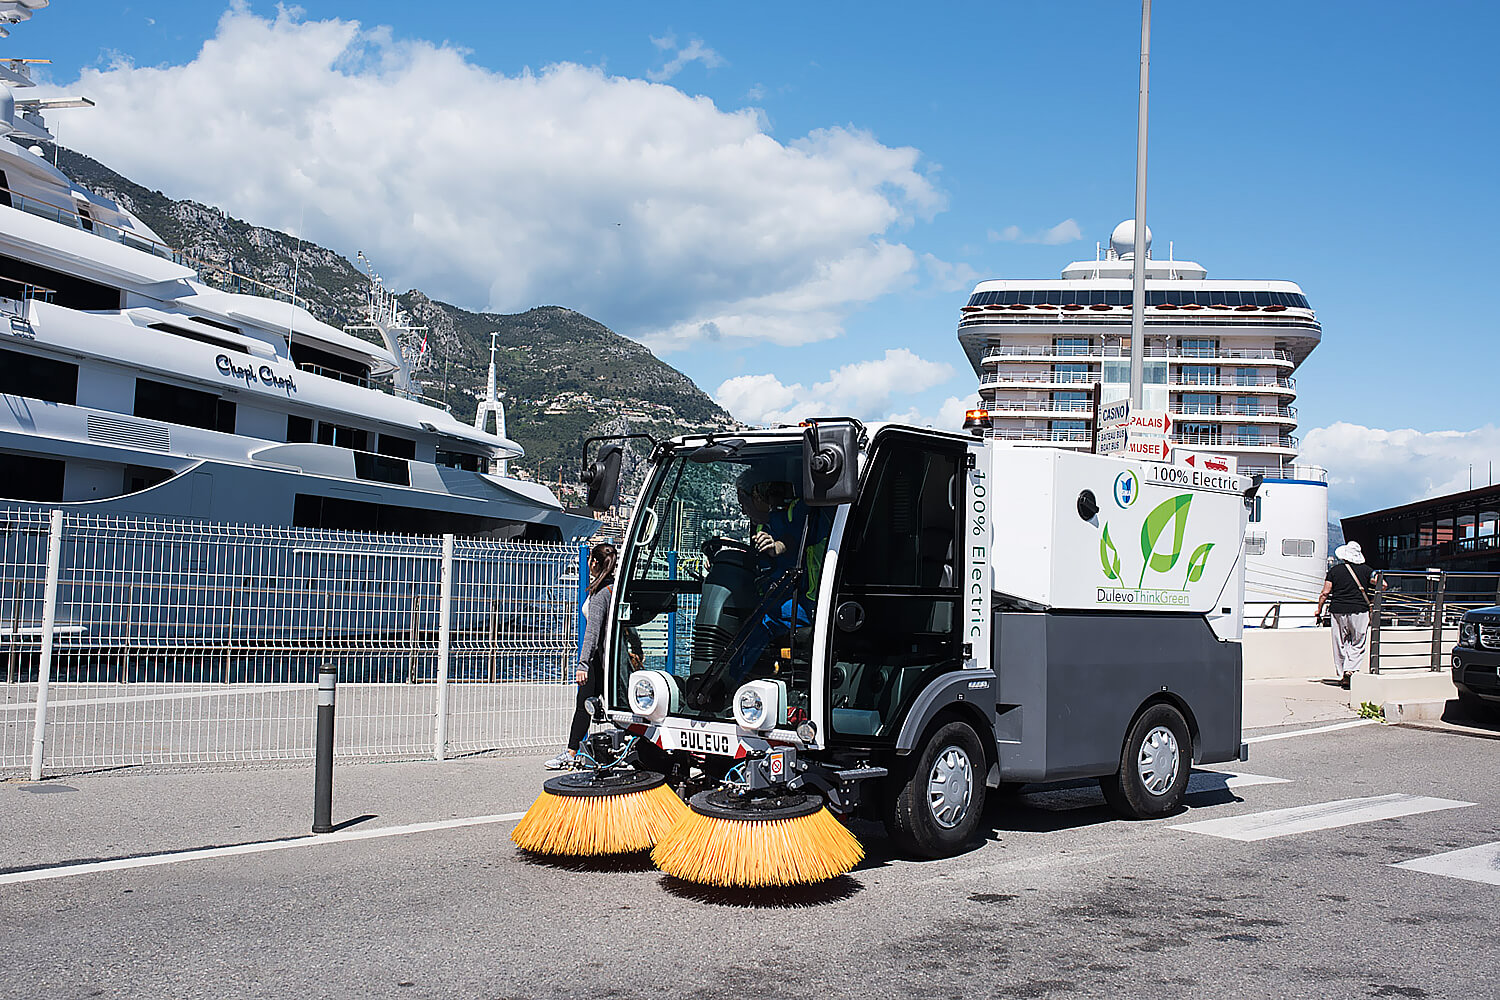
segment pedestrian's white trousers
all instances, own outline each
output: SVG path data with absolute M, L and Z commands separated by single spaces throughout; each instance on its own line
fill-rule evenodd
M 1369 611 L 1352 613 L 1331 613 L 1331 628 L 1335 667 L 1341 677 L 1360 671 L 1365 656 L 1368 639 Z

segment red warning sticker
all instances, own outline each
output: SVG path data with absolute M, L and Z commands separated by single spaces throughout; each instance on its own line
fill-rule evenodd
M 769 771 L 772 778 L 779 778 L 784 775 L 785 767 L 785 753 L 778 751 L 769 755 Z

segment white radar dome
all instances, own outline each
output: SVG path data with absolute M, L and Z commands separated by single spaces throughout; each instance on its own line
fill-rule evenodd
M 1109 246 L 1121 259 L 1133 259 L 1136 241 L 1134 220 L 1126 220 L 1117 225 L 1110 235 Z M 1145 231 L 1144 252 L 1149 256 L 1152 237 L 1150 226 L 1146 226 Z

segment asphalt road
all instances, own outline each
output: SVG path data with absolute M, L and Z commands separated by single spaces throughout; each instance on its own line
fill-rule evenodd
M 0 897 L 0 997 L 391 997 L 414 998 L 671 997 L 696 998 L 949 997 L 1500 998 L 1500 740 L 1450 732 L 1372 725 L 1256 742 L 1242 779 L 1200 776 L 1186 812 L 1159 822 L 1117 821 L 1091 784 L 1033 791 L 992 807 L 993 837 L 964 856 L 930 863 L 893 858 L 878 827 L 858 827 L 870 857 L 855 873 L 813 890 L 767 896 L 713 893 L 671 882 L 645 864 L 564 867 L 527 862 L 510 847 L 508 814 L 525 810 L 544 774 L 535 759 L 494 759 L 341 767 L 336 778 L 335 820 L 368 816 L 329 841 L 308 843 L 312 774 L 300 767 L 197 774 L 97 774 L 0 789 Z M 136 868 L 62 874 L 56 865 L 239 844 L 259 846 Z M 1489 844 L 1487 849 L 1438 862 L 1470 879 L 1393 865 Z M 455 824 L 467 824 L 341 841 L 430 822 Z

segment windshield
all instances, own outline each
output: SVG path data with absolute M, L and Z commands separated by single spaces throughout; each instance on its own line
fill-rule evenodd
M 732 719 L 731 698 L 739 686 L 751 679 L 770 679 L 784 686 L 785 726 L 805 721 L 810 705 L 810 661 L 813 603 L 834 509 L 808 507 L 801 499 L 801 445 L 786 441 L 715 449 L 685 447 L 660 466 L 645 495 L 646 506 L 622 559 L 614 661 L 617 665 L 612 705 L 628 708 L 626 685 L 632 669 L 660 670 L 673 676 L 680 694 L 674 716 L 701 719 Z

